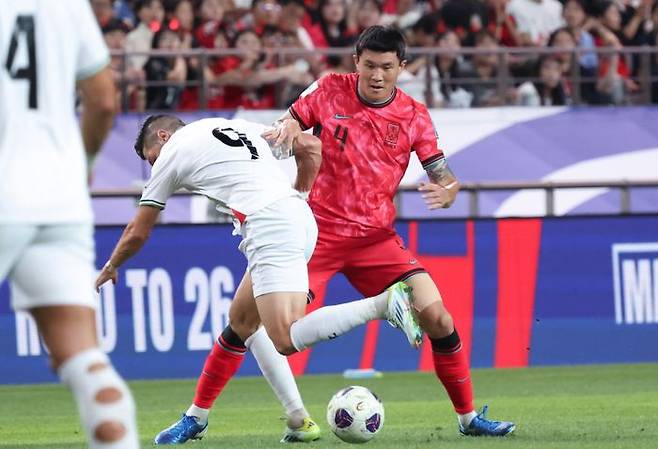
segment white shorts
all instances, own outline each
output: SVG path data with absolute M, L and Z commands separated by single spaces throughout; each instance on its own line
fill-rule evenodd
M 96 308 L 96 301 L 93 289 L 93 284 L 95 275 L 93 229 L 93 224 L 66 224 L 42 225 L 20 224 L 0 224 L 0 282 L 8 276 L 11 283 L 12 297 L 12 307 L 16 310 L 22 310 L 40 306 L 65 305 L 80 305 Z
M 318 233 L 317 226 L 311 210 L 305 200 L 295 196 L 281 199 L 247 217 L 242 227 L 242 240 L 239 247 L 248 260 L 248 267 L 252 280 L 254 297 L 273 292 L 308 292 L 309 287 L 307 265 L 315 247 Z

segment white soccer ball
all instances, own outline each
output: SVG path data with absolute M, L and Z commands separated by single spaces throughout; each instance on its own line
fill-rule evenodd
M 360 386 L 351 386 L 340 390 L 331 398 L 327 408 L 327 421 L 332 431 L 342 440 L 349 443 L 364 443 L 371 440 L 381 429 L 384 423 L 384 407 L 379 398 L 367 388 Z

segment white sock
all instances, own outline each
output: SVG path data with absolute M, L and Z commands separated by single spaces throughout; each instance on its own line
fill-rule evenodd
M 470 424 L 473 418 L 477 416 L 477 413 L 474 411 L 472 411 L 466 414 L 458 414 L 458 418 L 459 422 L 462 426 L 462 427 L 467 428 Z
M 207 423 L 209 414 L 209 409 L 204 409 L 192 404 L 185 413 L 186 415 L 196 417 L 199 424 L 203 425 Z
M 293 323 L 290 332 L 292 343 L 299 352 L 321 341 L 326 341 L 337 337 L 360 325 L 372 320 L 385 318 L 387 307 L 388 292 L 385 291 L 379 295 L 338 305 L 322 307 L 314 311 Z
M 69 386 L 76 400 L 82 424 L 87 435 L 89 449 L 139 449 L 139 444 L 136 423 L 136 413 L 134 400 L 127 386 L 112 366 L 107 355 L 97 348 L 93 348 L 79 353 L 66 360 L 58 370 L 61 381 Z M 120 423 L 125 430 L 123 437 L 115 441 L 105 442 L 97 439 L 96 432 L 103 423 Z M 105 396 L 106 401 L 99 402 L 99 397 Z M 113 393 L 104 395 L 107 390 Z
M 261 371 L 285 410 L 288 418 L 288 423 L 291 428 L 297 428 L 301 425 L 304 418 L 309 416 L 304 406 L 293 375 L 286 357 L 280 354 L 275 348 L 265 329 L 261 326 L 257 331 L 245 340 L 245 345 L 253 354 L 258 364 Z

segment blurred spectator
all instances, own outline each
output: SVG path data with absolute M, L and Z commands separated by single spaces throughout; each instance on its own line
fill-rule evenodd
M 123 56 L 112 54 L 110 62 L 110 66 L 115 83 L 119 89 L 117 91 L 117 104 L 120 104 L 120 98 L 123 93 L 121 88 L 125 85 L 125 91 L 130 109 L 143 109 L 144 104 L 142 100 L 137 94 L 139 86 L 145 79 L 145 75 L 143 70 L 128 66 L 124 67 L 125 60 Z M 117 51 L 125 51 L 127 36 L 130 28 L 122 21 L 116 18 L 112 18 L 102 29 L 103 37 L 109 49 Z
M 132 29 L 136 22 L 135 16 L 132 7 L 132 0 L 114 0 L 114 16 L 128 24 Z
M 622 44 L 633 46 L 640 46 L 645 45 L 653 29 L 651 17 L 652 13 L 652 7 L 656 1 L 652 0 L 634 0 L 631 5 L 626 5 L 622 18 L 623 27 L 622 32 Z M 642 74 L 642 60 L 640 55 L 635 54 L 627 56 L 627 61 L 630 66 L 632 75 L 637 76 Z
M 454 31 L 449 30 L 440 34 L 438 38 L 438 47 L 446 51 L 438 55 L 436 63 L 440 78 L 439 81 L 440 85 L 439 90 L 440 95 L 436 102 L 437 106 L 442 107 L 461 108 L 470 106 L 472 101 L 472 94 L 464 89 L 458 82 L 460 75 L 462 64 L 461 57 L 459 53 L 461 48 L 460 41 L 457 35 Z
M 440 12 L 445 27 L 456 32 L 460 39 L 463 45 L 472 46 L 474 35 L 484 28 L 487 22 L 487 9 L 483 2 L 479 0 L 447 0 L 444 4 Z
M 351 32 L 348 28 L 347 13 L 347 5 L 345 0 L 320 0 L 319 5 L 319 18 L 318 23 L 308 30 L 310 36 L 316 48 L 341 47 L 349 46 L 354 40 Z
M 517 90 L 517 104 L 525 106 L 560 106 L 568 104 L 568 100 L 565 88 L 559 61 L 555 58 L 551 56 L 544 56 L 539 59 L 537 66 L 537 75 L 539 79 L 534 82 L 529 81 L 521 84 Z
M 603 94 L 605 103 L 621 104 L 624 100 L 626 92 L 633 92 L 638 90 L 638 86 L 630 77 L 630 70 L 627 57 L 620 52 L 600 56 L 598 73 L 599 81 L 597 85 L 599 92 Z M 602 0 L 596 4 L 595 10 L 596 18 L 591 21 L 591 28 L 594 34 L 597 47 L 613 48 L 619 51 L 623 49 L 622 17 L 619 5 L 611 0 Z
M 397 85 L 413 98 L 431 108 L 437 106 L 442 96 L 439 90 L 439 74 L 436 63 L 437 59 L 435 55 L 430 56 L 409 54 L 404 71 L 400 74 Z M 436 13 L 431 13 L 423 16 L 412 27 L 409 42 L 410 46 L 430 48 L 437 45 L 437 28 L 439 20 Z
M 149 83 L 154 82 L 158 84 L 148 86 L 146 94 L 146 105 L 147 109 L 166 110 L 178 108 L 180 96 L 187 76 L 187 68 L 183 56 L 155 55 L 149 58 L 145 66 L 146 77 Z M 180 49 L 181 41 L 177 32 L 164 25 L 153 37 L 152 48 L 158 50 L 167 50 L 174 51 Z
M 278 46 L 303 48 L 310 49 L 314 48 L 312 40 L 306 29 L 301 25 L 306 13 L 304 2 L 303 0 L 279 0 L 282 8 L 278 23 L 278 29 L 281 34 L 281 40 Z
M 349 7 L 348 18 L 348 27 L 352 35 L 357 36 L 368 27 L 380 24 L 382 16 L 382 5 L 379 0 L 353 0 Z
M 505 98 L 498 91 L 497 68 L 499 64 L 499 57 L 497 53 L 498 45 L 494 35 L 489 30 L 482 30 L 475 35 L 475 48 L 485 51 L 490 49 L 491 53 L 480 53 L 473 55 L 471 66 L 465 66 L 460 72 L 460 77 L 472 79 L 468 84 L 464 85 L 466 90 L 472 94 L 472 99 L 471 106 L 479 107 L 490 106 L 500 106 L 505 104 Z
M 654 48 L 658 48 L 658 1 L 656 1 L 652 8 L 652 24 L 653 28 L 651 33 L 647 37 L 646 43 Z M 651 86 L 651 98 L 653 103 L 658 103 L 658 53 L 654 53 L 651 58 L 651 75 L 654 79 Z
M 127 52 L 148 52 L 151 48 L 154 33 L 159 30 L 164 16 L 164 11 L 160 0 L 137 0 L 135 3 L 135 15 L 139 19 L 139 23 L 135 29 L 129 33 L 127 37 L 126 48 Z M 143 68 L 148 59 L 148 55 L 137 55 L 129 57 L 128 64 L 131 68 L 138 69 Z
M 625 7 L 625 15 L 627 20 L 623 20 L 623 29 L 624 43 L 633 45 L 640 44 L 643 39 L 642 36 L 648 32 L 650 32 L 651 22 L 651 10 L 655 0 L 638 0 L 635 6 L 637 7 L 629 6 Z
M 355 37 L 348 28 L 347 15 L 347 6 L 345 0 L 320 0 L 319 5 L 319 11 L 320 13 L 318 23 L 312 26 L 308 31 L 315 48 L 344 47 L 348 47 L 355 41 Z M 335 67 L 348 65 L 352 55 L 346 55 L 348 61 L 344 61 L 345 57 L 339 56 L 327 56 L 325 60 L 329 67 Z
M 487 27 L 493 34 L 501 45 L 509 47 L 519 46 L 520 39 L 514 18 L 506 12 L 506 7 L 510 0 L 486 0 L 486 4 L 488 11 L 487 17 L 488 21 Z
M 549 35 L 563 24 L 562 17 L 562 4 L 556 0 L 511 0 L 507 5 L 507 14 L 512 16 L 517 26 L 521 46 L 545 46 Z
M 591 66 L 583 65 L 582 61 L 582 57 L 575 57 L 573 52 L 577 45 L 577 40 L 570 27 L 564 27 L 553 32 L 549 38 L 548 45 L 550 47 L 563 50 L 562 52 L 552 54 L 552 57 L 558 62 L 562 76 L 565 80 L 564 85 L 564 89 L 570 98 L 573 94 L 573 87 L 571 79 L 573 74 L 573 63 L 578 60 L 578 70 L 581 81 L 579 85 L 581 99 L 586 103 L 593 104 L 600 103 L 602 97 L 597 90 L 597 66 Z
M 298 49 L 313 50 L 314 46 L 311 38 L 302 24 L 305 18 L 306 12 L 303 0 L 279 0 L 282 8 L 276 30 L 271 30 L 263 35 L 263 43 L 265 47 L 272 49 L 282 47 L 290 49 Z M 297 63 L 299 60 L 299 67 L 303 65 L 310 66 L 312 73 L 319 75 L 324 68 L 323 58 L 319 54 L 308 53 L 302 54 L 289 54 L 280 56 L 276 61 L 278 66 L 284 66 Z
M 585 29 L 585 26 L 587 18 L 584 0 L 567 0 L 564 5 L 563 16 L 566 26 L 572 34 L 578 47 L 583 50 L 593 50 L 596 46 L 594 38 L 590 32 Z M 579 57 L 580 66 L 587 70 L 596 70 L 598 66 L 598 55 L 594 52 L 582 52 Z
M 420 19 L 424 12 L 423 5 L 416 0 L 397 0 L 395 3 L 395 10 L 392 11 L 385 9 L 381 20 L 383 25 L 393 25 L 403 30 L 410 28 Z
M 202 0 L 198 5 L 196 16 L 196 22 L 194 32 L 194 36 L 199 44 L 205 48 L 216 48 L 215 42 L 218 34 L 223 33 L 222 21 L 224 17 L 225 10 L 223 4 L 220 0 Z
M 186 49 L 192 48 L 193 44 L 194 12 L 193 4 L 191 0 L 165 0 L 163 5 L 165 10 L 165 17 L 169 24 L 169 28 L 178 32 L 179 36 L 181 39 L 181 48 Z
M 250 12 L 240 19 L 236 28 L 239 30 L 249 28 L 253 29 L 259 36 L 262 36 L 268 28 L 272 29 L 277 27 L 282 9 L 281 5 L 275 0 L 254 0 L 251 7 Z
M 97 21 L 102 28 L 107 25 L 110 20 L 114 18 L 114 8 L 112 0 L 92 0 L 90 1 L 92 9 Z
M 313 79 L 307 72 L 308 67 L 295 64 L 279 67 L 274 66 L 267 54 L 263 53 L 262 43 L 255 31 L 249 29 L 239 32 L 231 46 L 239 51 L 239 55 L 222 58 L 212 67 L 209 78 L 212 84 L 220 88 L 209 101 L 209 107 L 213 108 L 230 109 L 242 108 L 255 109 L 267 109 L 276 107 L 276 83 L 283 81 L 306 85 L 311 84 Z

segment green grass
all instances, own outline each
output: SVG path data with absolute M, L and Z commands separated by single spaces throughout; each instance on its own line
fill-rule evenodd
M 306 405 L 323 429 L 323 439 L 304 447 L 311 449 L 348 447 L 328 431 L 324 418 L 326 404 L 334 391 L 352 383 L 359 383 L 372 389 L 382 397 L 386 410 L 385 425 L 379 436 L 367 446 L 372 449 L 379 448 L 550 448 L 658 448 L 658 364 L 517 369 L 513 370 L 473 370 L 478 405 L 489 403 L 491 417 L 517 421 L 516 434 L 504 439 L 458 437 L 455 418 L 445 394 L 433 375 L 428 373 L 386 373 L 382 379 L 351 381 L 335 376 L 306 376 L 298 380 Z M 0 386 L 0 448 L 85 448 L 74 404 L 67 390 L 58 385 Z M 204 440 L 189 444 L 193 449 L 216 448 L 280 448 L 278 441 L 284 425 L 281 410 L 262 378 L 240 378 L 233 380 L 218 402 L 210 417 L 209 433 Z M 193 395 L 194 381 L 144 381 L 131 383 L 139 408 L 139 428 L 144 447 L 150 447 L 152 438 L 159 430 L 173 422 L 188 405 Z

